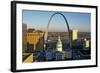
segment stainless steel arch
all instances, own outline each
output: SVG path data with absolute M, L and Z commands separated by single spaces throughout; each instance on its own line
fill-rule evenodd
M 58 12 L 55 13 L 50 17 L 47 27 L 45 34 L 45 38 L 44 36 L 45 39 L 43 40 L 47 41 L 48 31 L 49 26 L 51 21 L 53 17 L 57 14 L 61 15 L 64 19 L 67 27 L 68 28 L 69 40 L 69 44 L 71 49 L 71 45 L 72 41 L 71 43 L 71 37 L 70 28 L 68 22 L 66 18 L 62 13 Z

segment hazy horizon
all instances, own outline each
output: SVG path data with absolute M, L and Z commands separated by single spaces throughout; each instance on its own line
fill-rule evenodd
M 56 12 L 52 11 L 50 12 L 46 11 L 41 11 L 27 10 L 23 10 L 23 15 L 22 13 L 23 17 L 22 19 L 24 20 L 22 22 L 25 24 L 27 24 L 27 28 L 33 28 L 39 30 L 45 31 L 49 20 L 52 14 Z M 66 18 L 69 24 L 70 29 L 78 29 L 78 32 L 90 32 L 91 30 L 90 29 L 91 25 L 90 27 L 91 14 L 89 13 L 85 13 L 71 12 L 60 12 L 64 15 L 65 15 Z M 64 20 L 62 16 L 58 14 L 54 16 L 51 21 L 49 27 L 48 31 L 51 32 L 67 32 L 68 30 Z

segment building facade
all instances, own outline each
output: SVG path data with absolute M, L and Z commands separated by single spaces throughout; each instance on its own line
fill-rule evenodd
M 90 47 L 90 43 L 88 39 L 85 38 L 84 40 L 84 44 L 85 48 L 89 48 Z
M 62 44 L 60 37 L 61 36 L 58 36 L 58 40 L 56 46 L 57 51 L 61 51 L 62 53 L 63 49 Z
M 73 29 L 72 31 L 71 29 L 71 39 L 73 40 L 77 40 L 78 38 L 78 30 L 77 29 Z
M 31 45 L 31 49 L 34 50 L 32 51 L 36 50 L 37 47 L 41 47 L 40 48 L 42 47 L 43 49 L 43 42 L 44 36 L 44 32 L 33 31 L 31 32 L 27 32 L 26 34 L 27 40 L 27 44 L 28 44 L 30 45 L 29 46 L 28 45 L 27 47 L 29 50 L 30 48 L 28 48 L 29 47 Z M 38 45 L 39 45 L 40 46 L 38 46 Z
M 27 30 L 27 25 L 26 24 L 22 24 L 22 44 L 23 52 L 24 54 L 27 48 L 26 44 L 27 46 L 27 40 L 26 36 Z

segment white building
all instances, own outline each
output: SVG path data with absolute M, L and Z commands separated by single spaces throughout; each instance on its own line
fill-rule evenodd
M 77 40 L 78 36 L 78 30 L 77 29 L 73 29 L 71 32 L 72 41 L 73 40 Z
M 88 44 L 90 43 L 89 40 L 85 39 L 84 38 L 85 43 L 84 43 L 86 48 L 89 48 L 90 45 Z
M 56 46 L 57 51 L 61 51 L 62 53 L 63 48 L 62 47 L 62 43 L 60 37 L 61 36 L 58 36 L 58 40 Z

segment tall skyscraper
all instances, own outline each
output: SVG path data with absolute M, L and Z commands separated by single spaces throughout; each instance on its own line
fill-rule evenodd
M 27 42 L 26 34 L 27 30 L 27 24 L 22 24 L 22 43 L 23 47 L 22 45 L 23 49 L 23 52 L 24 54 L 27 49 L 27 44 L 26 46 Z
M 77 40 L 78 36 L 78 30 L 77 29 L 73 29 L 71 32 L 71 39 L 73 40 Z
M 62 43 L 60 38 L 60 34 L 58 37 L 58 40 L 56 46 L 57 51 L 61 51 L 62 53 L 63 48 L 62 47 Z

